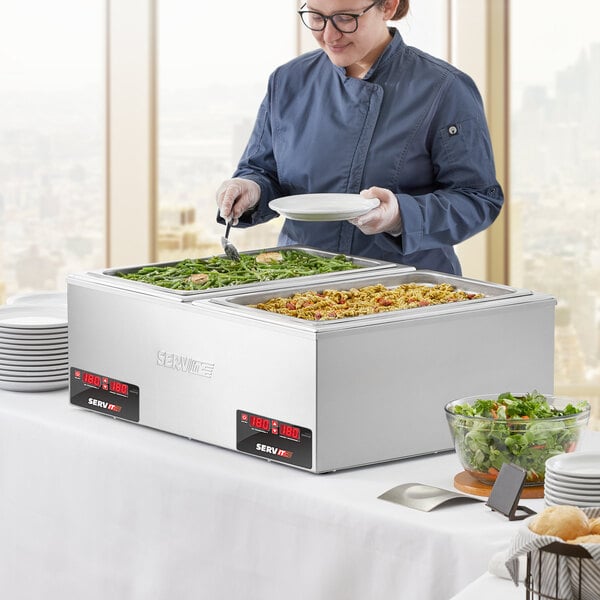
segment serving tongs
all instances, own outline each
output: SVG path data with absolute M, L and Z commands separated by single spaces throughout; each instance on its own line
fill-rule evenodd
M 232 223 L 232 219 L 228 219 L 224 236 L 221 237 L 221 243 L 224 251 L 226 255 L 230 260 L 235 261 L 240 261 L 240 255 L 238 251 L 232 243 L 228 239 L 228 238 Z

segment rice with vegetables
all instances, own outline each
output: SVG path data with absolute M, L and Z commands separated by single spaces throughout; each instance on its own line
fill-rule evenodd
M 307 320 L 331 320 L 406 309 L 470 300 L 483 297 L 483 295 L 459 290 L 446 283 L 429 286 L 415 283 L 406 283 L 393 288 L 388 288 L 381 284 L 346 290 L 337 290 L 309 291 L 295 294 L 289 297 L 278 297 L 251 306 L 259 309 Z

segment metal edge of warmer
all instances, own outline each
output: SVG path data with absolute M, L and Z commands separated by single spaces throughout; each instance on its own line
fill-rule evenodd
M 154 263 L 117 268 L 104 269 L 89 271 L 88 275 L 107 285 L 176 301 L 191 301 L 209 297 L 229 295 L 233 293 L 248 293 L 261 290 L 267 291 L 277 289 L 289 282 L 296 282 L 301 281 L 307 285 L 314 285 L 327 281 L 335 281 L 342 277 L 347 278 L 361 277 L 368 272 L 391 270 L 406 272 L 415 270 L 414 267 L 371 258 L 348 255 L 344 255 L 353 263 L 360 266 L 360 269 L 282 279 L 226 286 L 221 288 L 211 288 L 203 290 L 177 290 L 119 277 L 117 273 L 131 273 L 148 266 L 165 267 L 176 265 L 185 258 L 174 261 Z M 272 252 L 286 250 L 297 250 L 321 257 L 332 258 L 341 254 L 298 245 L 293 245 L 239 252 L 243 255 L 257 255 L 263 252 Z M 202 257 L 198 260 L 205 260 L 213 257 Z M 224 257 L 224 254 L 219 254 L 218 257 Z
M 379 322 L 433 315 L 460 310 L 468 310 L 491 301 L 512 299 L 534 295 L 532 291 L 500 284 L 451 275 L 435 271 L 417 270 L 410 272 L 389 270 L 376 273 L 359 278 L 338 279 L 334 281 L 319 281 L 317 285 L 310 285 L 306 283 L 281 287 L 276 290 L 263 290 L 218 297 L 199 301 L 198 305 L 208 305 L 251 318 L 306 329 L 334 328 L 351 324 L 358 326 Z M 376 313 L 329 320 L 313 321 L 258 309 L 248 305 L 260 303 L 275 297 L 285 297 L 298 293 L 331 289 L 345 290 L 379 284 L 389 287 L 394 287 L 406 283 L 414 283 L 428 285 L 447 283 L 462 291 L 483 294 L 483 298 L 462 301 L 457 303 L 450 303 Z

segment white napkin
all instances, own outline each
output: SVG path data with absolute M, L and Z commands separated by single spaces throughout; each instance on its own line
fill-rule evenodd
M 493 555 L 488 564 L 488 570 L 491 574 L 504 579 L 512 579 L 512 576 L 505 564 L 509 558 L 509 550 L 507 549 Z M 526 555 L 517 557 L 518 565 L 517 573 L 521 573 L 518 579 L 519 583 L 524 581 L 524 575 L 526 571 Z

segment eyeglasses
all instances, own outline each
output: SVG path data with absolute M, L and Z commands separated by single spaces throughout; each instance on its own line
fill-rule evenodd
M 377 4 L 377 0 L 359 14 L 343 13 L 338 13 L 327 16 L 315 11 L 306 11 L 302 10 L 298 11 L 304 25 L 312 31 L 323 31 L 327 25 L 327 21 L 331 21 L 332 25 L 341 33 L 354 33 L 358 28 L 358 19 L 366 13 Z M 301 7 L 302 8 L 306 7 L 306 3 Z

